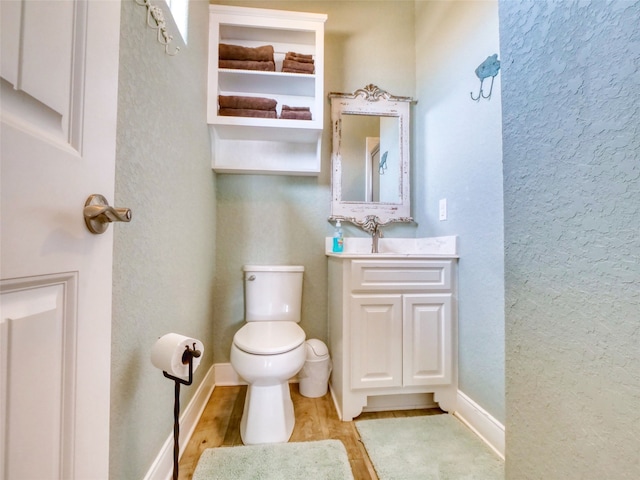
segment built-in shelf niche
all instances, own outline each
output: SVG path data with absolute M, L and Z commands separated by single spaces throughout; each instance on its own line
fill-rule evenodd
M 320 172 L 321 158 L 321 142 L 324 119 L 324 25 L 327 15 L 264 9 L 211 5 L 210 12 L 209 71 L 207 115 L 211 132 L 212 166 L 215 171 L 223 173 L 257 173 L 303 175 L 316 175 Z M 218 95 L 258 96 L 276 99 L 278 116 L 283 105 L 310 107 L 313 120 L 269 119 L 218 115 Z M 273 44 L 276 72 L 271 72 L 218 68 L 218 48 L 220 43 L 254 47 Z M 314 55 L 315 74 L 286 73 L 281 71 L 284 57 L 288 51 Z

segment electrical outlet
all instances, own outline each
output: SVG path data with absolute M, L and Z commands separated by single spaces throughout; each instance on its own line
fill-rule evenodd
M 441 199 L 439 202 L 439 220 L 442 221 L 447 220 L 447 202 L 446 197 L 445 199 Z

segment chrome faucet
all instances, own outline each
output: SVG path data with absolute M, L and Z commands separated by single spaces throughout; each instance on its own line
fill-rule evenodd
M 379 221 L 378 217 L 374 215 L 370 215 L 365 217 L 364 222 L 362 222 L 361 226 L 364 230 L 372 235 L 372 249 L 371 253 L 378 253 L 378 240 L 383 237 L 382 230 L 379 228 L 383 225 Z
M 372 237 L 372 249 L 371 253 L 379 253 L 378 250 L 378 240 L 383 237 L 383 233 L 381 229 L 380 230 L 380 225 L 377 225 L 371 233 Z

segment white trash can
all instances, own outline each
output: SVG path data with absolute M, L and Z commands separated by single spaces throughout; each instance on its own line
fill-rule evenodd
M 311 339 L 306 342 L 306 360 L 304 365 L 299 374 L 299 390 L 302 396 L 313 398 L 322 397 L 327 393 L 329 376 L 332 368 L 328 348 L 323 342 L 317 339 Z

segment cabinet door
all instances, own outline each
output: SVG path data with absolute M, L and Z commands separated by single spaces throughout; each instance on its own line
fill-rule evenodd
M 401 295 L 351 295 L 351 387 L 355 389 L 362 388 L 395 387 L 402 385 L 402 299 Z
M 452 357 L 453 353 L 452 334 L 452 317 L 451 308 L 452 300 L 450 294 L 417 294 L 404 296 L 403 306 L 404 312 L 404 325 L 403 348 L 404 352 L 403 381 L 404 386 L 433 385 L 444 385 L 452 382 Z

